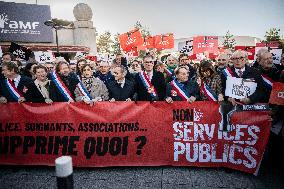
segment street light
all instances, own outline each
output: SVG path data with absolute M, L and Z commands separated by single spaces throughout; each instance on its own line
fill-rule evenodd
M 52 20 L 48 20 L 44 22 L 45 25 L 51 27 L 55 29 L 56 37 L 57 52 L 58 56 L 59 54 L 59 48 L 58 39 L 58 35 L 57 30 L 64 28 L 62 25 L 59 25 L 52 21 Z

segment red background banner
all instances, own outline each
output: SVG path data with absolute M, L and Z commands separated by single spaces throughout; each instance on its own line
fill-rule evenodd
M 136 104 L 132 102 L 101 102 L 92 107 L 81 103 L 55 103 L 51 105 L 41 104 L 22 104 L 12 103 L 0 106 L 1 113 L 0 118 L 0 164 L 35 165 L 54 165 L 54 160 L 60 155 L 72 155 L 74 166 L 85 167 L 128 166 L 160 166 L 164 165 L 183 166 L 218 167 L 228 167 L 250 173 L 255 173 L 259 165 L 269 136 L 270 124 L 267 111 L 245 111 L 235 112 L 230 119 L 233 128 L 233 132 L 224 132 L 219 130 L 219 125 L 222 117 L 219 112 L 220 104 L 213 102 L 196 102 L 192 104 L 181 102 L 176 102 L 170 105 L 164 102 L 148 103 L 150 102 L 140 102 Z
M 270 97 L 269 103 L 274 104 L 280 105 L 284 105 L 284 83 L 278 82 L 274 82 L 273 85 Z

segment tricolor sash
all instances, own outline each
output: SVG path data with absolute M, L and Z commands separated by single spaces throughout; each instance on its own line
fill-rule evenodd
M 51 77 L 57 87 L 62 95 L 63 95 L 67 102 L 68 101 L 74 101 L 74 98 L 73 100 L 72 95 L 66 86 L 60 78 L 58 74 L 54 71 L 51 73 Z
M 165 69 L 166 74 L 170 77 L 173 75 L 172 71 L 168 68 L 167 67 L 166 63 L 165 65 L 164 63 Z
M 203 82 L 200 88 L 200 91 L 206 96 L 209 101 L 218 101 L 218 98 L 216 94 L 207 84 Z
M 79 81 L 79 84 L 78 82 L 77 86 L 80 92 L 86 99 L 90 101 L 91 99 L 92 101 L 92 97 L 91 96 L 83 84 L 80 76 L 78 74 L 77 77 Z
M 7 78 L 6 80 L 5 78 L 5 83 L 8 89 L 8 90 L 12 95 L 15 100 L 18 101 L 20 97 L 24 97 L 23 96 L 18 90 L 15 85 L 11 80 Z
M 171 81 L 170 85 L 171 85 L 173 89 L 177 91 L 178 95 L 184 100 L 182 101 L 188 101 L 189 98 L 187 94 L 186 93 L 186 92 L 182 87 L 179 82 L 175 79 L 172 81 Z
M 222 72 L 226 78 L 229 77 L 234 77 L 234 75 L 230 67 L 226 67 Z
M 142 72 L 139 72 L 139 76 L 141 79 L 143 84 L 147 91 L 149 91 L 150 88 L 152 91 L 150 94 L 152 97 L 157 97 L 157 94 L 155 89 L 150 80 L 144 71 L 140 71 Z
M 86 100 L 90 100 L 88 101 L 92 100 L 92 97 L 91 96 L 81 81 L 79 81 L 79 84 L 78 82 L 77 86 L 81 94 L 86 98 L 88 99 Z
M 267 76 L 263 74 L 261 75 L 264 82 L 264 84 L 268 89 L 272 89 L 273 84 L 273 80 Z

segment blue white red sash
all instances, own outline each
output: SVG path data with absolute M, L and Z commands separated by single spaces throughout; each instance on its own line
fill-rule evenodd
M 78 74 L 77 77 L 79 81 L 79 84 L 78 82 L 77 86 L 81 94 L 86 98 L 88 99 L 86 100 L 90 100 L 88 101 L 92 100 L 92 97 L 91 96 L 83 84 L 80 76 Z
M 147 91 L 151 90 L 152 92 L 149 94 L 153 97 L 157 97 L 157 94 L 155 89 L 150 80 L 144 71 L 140 71 L 142 72 L 139 72 L 139 75 L 141 79 L 143 84 Z
M 216 94 L 208 85 L 203 82 L 200 88 L 201 92 L 206 96 L 209 101 L 218 101 L 218 98 Z
M 176 79 L 175 79 L 170 83 L 173 89 L 176 90 L 179 96 L 182 97 L 183 101 L 188 101 L 189 99 L 188 95 L 186 95 L 186 91 L 184 90 Z
M 234 75 L 230 67 L 226 67 L 222 72 L 226 78 L 229 77 L 234 77 Z
M 7 78 L 6 80 L 5 78 L 5 83 L 9 91 L 12 95 L 15 100 L 18 101 L 20 97 L 24 97 L 23 96 L 18 90 L 15 85 L 11 80 Z
M 263 74 L 264 75 L 261 75 L 264 82 L 264 84 L 267 88 L 272 89 L 273 84 L 273 80 L 267 76 Z
M 72 95 L 66 86 L 55 71 L 54 70 L 51 74 L 51 77 L 57 87 L 62 95 L 63 95 L 67 102 L 68 101 L 74 101 L 74 98 L 73 100 Z
M 90 100 L 88 101 L 92 100 L 92 97 L 91 96 L 81 81 L 79 81 L 79 84 L 78 82 L 77 86 L 81 94 L 86 98 L 88 99 L 86 100 Z

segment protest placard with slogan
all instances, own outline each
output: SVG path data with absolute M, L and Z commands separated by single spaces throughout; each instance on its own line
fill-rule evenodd
M 216 36 L 198 36 L 193 38 L 193 53 L 196 54 L 202 53 L 206 51 L 209 53 L 218 53 L 218 37 Z
M 226 81 L 226 84 L 225 95 L 234 98 L 239 99 L 246 98 L 255 92 L 257 85 L 258 84 L 249 79 L 238 78 L 234 77 L 228 77 Z
M 35 53 L 34 51 L 35 59 L 38 63 L 53 62 L 55 58 L 54 57 L 52 52 L 50 51 L 45 51 L 47 52 L 41 51 L 36 51 Z
M 270 124 L 267 110 L 264 109 L 267 105 L 250 105 L 244 106 L 239 110 L 235 107 L 229 114 L 225 114 L 220 105 L 215 102 L 196 102 L 191 104 L 180 102 L 176 102 L 170 105 L 165 102 L 157 102 L 153 104 L 146 102 L 133 103 L 117 102 L 113 103 L 101 102 L 92 107 L 81 103 L 55 103 L 51 105 L 31 103 L 22 104 L 12 103 L 0 106 L 0 164 L 35 165 L 48 165 L 53 166 L 55 158 L 62 155 L 70 155 L 73 159 L 74 166 L 85 167 L 130 166 L 160 166 L 164 165 L 183 166 L 216 167 L 228 167 L 250 173 L 256 173 L 261 162 L 262 156 L 269 137 Z M 224 120 L 228 121 L 233 131 L 227 132 L 220 129 Z

